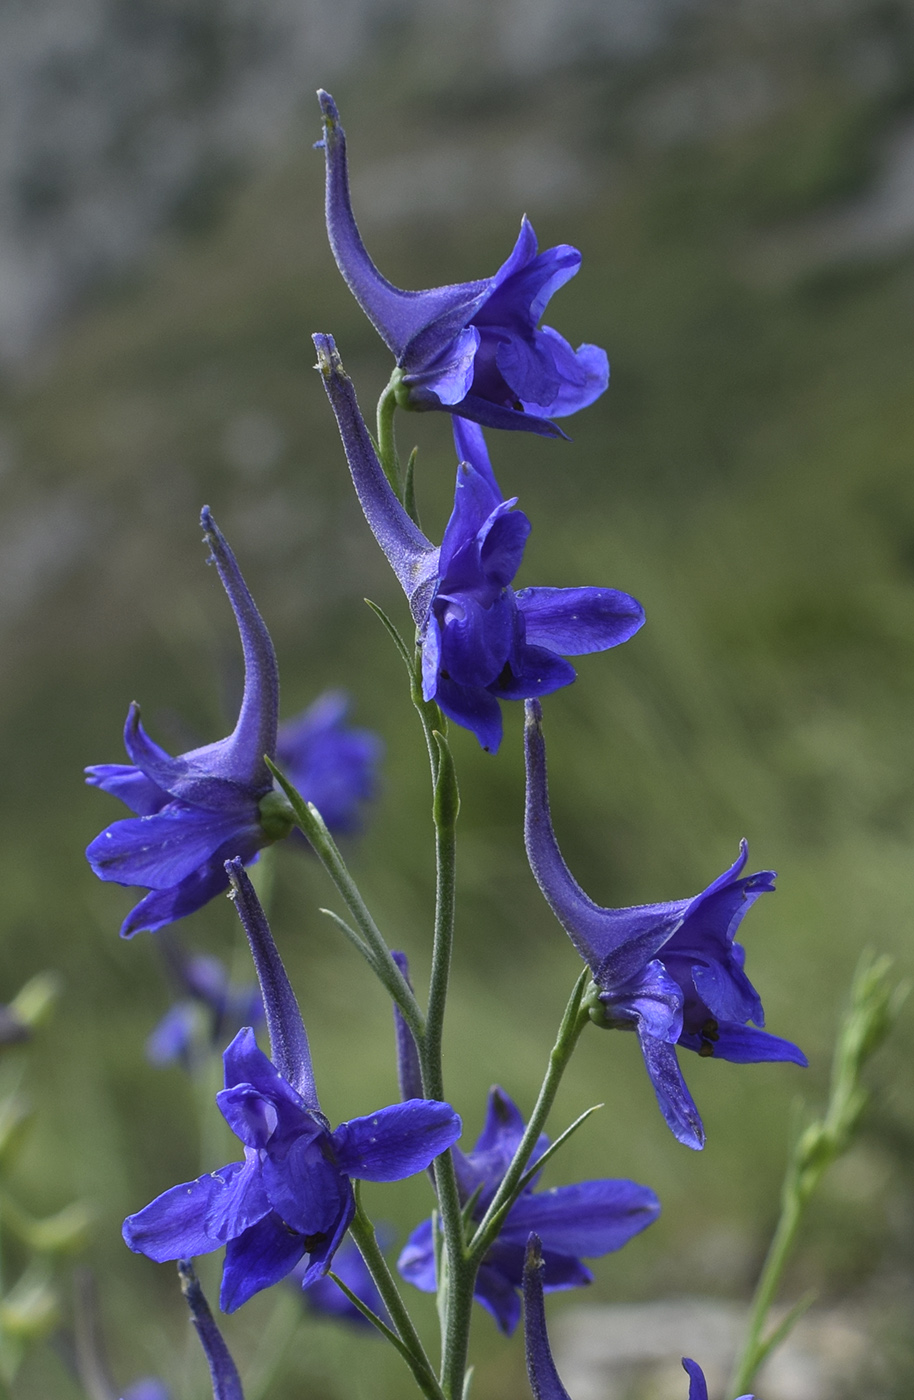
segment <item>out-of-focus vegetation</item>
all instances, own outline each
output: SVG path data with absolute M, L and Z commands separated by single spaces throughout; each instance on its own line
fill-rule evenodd
M 810 1070 L 683 1059 L 709 1134 L 703 1155 L 678 1147 L 660 1119 L 632 1037 L 587 1033 L 556 1107 L 555 1130 L 595 1101 L 606 1106 L 549 1169 L 551 1183 L 613 1173 L 648 1181 L 664 1200 L 662 1221 L 620 1255 L 600 1263 L 592 1297 L 639 1300 L 686 1292 L 747 1297 L 770 1228 L 797 1098 L 822 1099 L 832 1039 L 859 949 L 867 943 L 909 965 L 914 893 L 914 259 L 909 252 L 832 261 L 794 254 L 809 223 L 868 188 L 876 138 L 904 113 L 914 66 L 874 97 L 825 52 L 785 47 L 774 67 L 784 87 L 769 113 L 661 142 L 624 79 L 582 69 L 495 91 L 407 84 L 396 59 L 336 91 L 351 142 L 355 198 L 374 161 L 427 157 L 446 136 L 493 159 L 529 126 L 551 133 L 584 172 L 564 202 L 527 206 L 543 246 L 567 240 L 583 249 L 584 269 L 551 305 L 548 319 L 570 338 L 606 344 L 614 370 L 607 396 L 571 424 L 573 444 L 506 435 L 490 443 L 498 477 L 535 525 L 520 583 L 604 583 L 634 592 L 647 608 L 646 629 L 619 651 L 581 660 L 577 685 L 548 699 L 546 717 L 555 822 L 571 866 L 593 898 L 613 905 L 692 895 L 729 864 L 746 835 L 755 867 L 780 871 L 778 895 L 756 905 L 743 927 L 750 975 L 764 997 L 770 1029 L 803 1045 Z M 120 805 L 80 784 L 83 763 L 120 760 L 122 720 L 135 697 L 154 736 L 176 751 L 228 732 L 241 667 L 230 612 L 199 541 L 198 508 L 207 500 L 234 548 L 278 646 L 287 715 L 332 683 L 354 693 L 357 723 L 374 725 L 388 745 L 383 794 L 351 864 L 391 944 L 407 950 L 420 987 L 427 976 L 433 887 L 426 764 L 398 658 L 362 598 L 405 612 L 355 506 L 329 410 L 312 369 L 311 331 L 333 331 L 367 414 L 389 371 L 384 351 L 341 283 L 324 242 L 317 114 L 308 105 L 288 151 L 73 321 L 48 362 L 2 392 L 0 411 L 12 462 L 0 483 L 0 537 L 6 563 L 2 713 L 2 980 L 8 994 L 38 968 L 58 968 L 65 986 L 57 1018 L 30 1049 L 39 1117 L 21 1161 L 19 1195 L 41 1216 L 76 1198 L 92 1202 L 97 1222 L 91 1249 L 116 1376 L 159 1372 L 183 1398 L 206 1393 L 172 1270 L 129 1255 L 119 1239 L 123 1214 L 236 1151 L 209 1108 L 201 1142 L 196 1096 L 179 1072 L 147 1066 L 142 1043 L 169 999 L 153 937 L 120 944 L 116 929 L 134 894 L 94 882 L 81 851 Z M 529 1108 L 579 960 L 539 897 L 523 856 L 520 707 L 513 707 L 502 752 L 492 760 L 462 731 L 453 735 L 462 791 L 459 924 L 448 1045 L 451 1096 L 474 1137 L 493 1079 Z M 905 1395 L 903 1333 L 913 1284 L 911 1013 L 871 1069 L 877 1093 L 862 1138 L 815 1203 L 788 1285 L 872 1308 L 902 1378 L 883 1372 L 867 1393 Z M 396 1097 L 390 1012 L 379 989 L 317 909 L 333 895 L 306 855 L 292 847 L 273 852 L 275 933 L 302 999 L 325 1108 L 334 1123 Z M 282 1351 L 298 1302 L 256 1298 L 225 1327 L 250 1397 L 350 1400 L 403 1393 L 399 1359 L 373 1340 L 303 1321 Z M 377 263 L 399 285 L 429 285 L 492 272 L 512 246 L 518 217 L 493 200 L 455 214 L 364 222 Z M 429 533 L 441 532 L 454 482 L 447 418 L 400 419 L 401 445 L 420 444 L 418 499 Z M 507 1347 L 479 1315 L 477 1400 L 526 1394 L 519 1340 Z M 222 899 L 181 927 L 188 944 L 244 959 L 234 914 Z M 401 1240 L 430 1204 L 424 1179 L 370 1193 Z M 23 1398 L 77 1395 L 59 1359 L 45 1351 L 21 1375 Z M 207 1260 L 200 1274 L 212 1294 L 218 1262 Z M 433 1329 L 432 1301 L 416 1299 L 417 1314 Z

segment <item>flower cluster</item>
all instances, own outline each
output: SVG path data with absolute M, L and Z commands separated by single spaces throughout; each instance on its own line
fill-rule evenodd
M 246 669 L 238 722 L 228 737 L 173 757 L 146 735 L 133 704 L 124 731 L 129 764 L 94 765 L 87 780 L 125 802 L 135 815 L 109 825 L 88 847 L 88 860 L 100 879 L 149 890 L 123 922 L 122 935 L 164 929 L 229 889 L 250 950 L 258 985 L 234 985 L 219 958 L 188 956 L 162 935 L 181 996 L 149 1041 L 155 1062 L 192 1061 L 201 1014 L 207 1018 L 207 1049 L 226 1044 L 218 1109 L 241 1144 L 244 1158 L 171 1188 L 123 1222 L 129 1249 L 178 1266 L 191 1314 L 210 1366 L 215 1400 L 242 1400 L 241 1381 L 188 1261 L 225 1247 L 220 1305 L 228 1313 L 284 1278 L 306 1290 L 314 1310 L 375 1326 L 396 1346 L 429 1400 L 467 1393 L 467 1343 L 474 1296 L 508 1335 L 524 1315 L 528 1373 L 535 1400 L 567 1400 L 546 1334 L 544 1292 L 590 1284 L 588 1261 L 620 1249 L 658 1217 L 661 1203 L 648 1187 L 627 1179 L 603 1178 L 539 1190 L 541 1171 L 587 1113 L 551 1146 L 543 1130 L 570 1055 L 587 1025 L 635 1032 L 661 1112 L 677 1140 L 696 1150 L 704 1145 L 704 1128 L 678 1063 L 677 1046 L 706 1059 L 807 1063 L 798 1046 L 765 1032 L 761 999 L 744 971 L 745 952 L 735 938 L 751 905 L 775 887 L 773 871 L 747 872 L 746 842 L 733 865 L 692 898 L 613 909 L 597 905 L 580 888 L 562 857 L 550 816 L 541 700 L 577 678 L 569 658 L 608 651 L 632 638 L 645 621 L 642 606 L 626 592 L 599 586 L 516 586 L 532 524 L 496 481 L 483 427 L 565 436 L 552 420 L 589 406 L 608 386 L 608 357 L 595 345 L 573 346 L 541 320 L 551 296 L 578 270 L 581 255 L 564 244 L 541 253 L 527 219 L 507 261 L 490 278 L 415 292 L 396 289 L 376 270 L 359 235 L 350 200 L 345 138 L 332 97 L 321 91 L 328 235 L 342 275 L 396 360 L 380 404 L 378 442 L 371 437 L 331 335 L 315 334 L 318 362 L 364 516 L 407 598 L 416 633 L 413 655 L 389 623 L 410 670 L 413 699 L 423 719 L 432 767 L 438 872 L 428 1006 L 418 1002 L 405 955 L 389 949 L 329 833 L 358 830 L 364 806 L 376 793 L 381 744 L 372 732 L 348 726 L 346 693 L 329 690 L 296 718 L 280 726 L 278 666 L 272 642 L 231 550 L 205 507 L 203 533 L 237 623 Z M 461 1119 L 443 1095 L 442 1032 L 455 921 L 457 784 L 443 714 L 493 755 L 503 741 L 502 701 L 525 700 L 525 845 L 534 879 L 586 967 L 574 988 L 529 1121 L 502 1088 L 491 1089 L 483 1130 L 471 1150 L 460 1150 Z M 353 922 L 331 914 L 394 1002 L 400 1102 L 332 1127 L 321 1107 L 301 1010 L 246 868 L 297 825 L 332 878 Z M 444 1343 L 441 1374 L 434 1372 L 353 1183 L 396 1181 L 428 1171 L 435 1194 L 433 1214 L 414 1229 L 398 1259 L 399 1273 L 420 1290 L 438 1293 Z M 457 460 L 453 510 L 437 546 L 418 525 L 411 471 L 401 484 L 389 419 L 395 407 L 450 412 Z M 684 1358 L 691 1400 L 708 1400 L 704 1375 L 696 1362 Z M 254 1026 L 263 1020 L 271 1054 L 258 1046 Z

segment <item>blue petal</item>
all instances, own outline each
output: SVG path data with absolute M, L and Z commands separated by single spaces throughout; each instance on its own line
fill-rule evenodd
M 484 1260 L 478 1272 L 474 1292 L 474 1296 L 493 1316 L 500 1330 L 506 1335 L 512 1335 L 520 1319 L 521 1306 L 515 1285 L 509 1281 L 499 1269 L 491 1266 Z
M 480 339 L 479 333 L 473 326 L 461 331 L 444 347 L 443 351 L 424 368 L 418 369 L 404 376 L 404 382 L 434 394 L 443 406 L 449 407 L 463 400 L 471 388 L 474 374 L 474 363 Z M 423 343 L 432 338 L 426 335 L 410 347 L 410 360 L 423 364 Z M 434 335 L 440 334 L 439 328 L 435 326 Z
M 652 1082 L 660 1109 L 676 1139 L 694 1150 L 703 1149 L 705 1138 L 702 1122 L 681 1073 L 674 1046 L 641 1032 L 639 1027 L 639 1038 L 646 1067 Z
M 220 1296 L 220 1306 L 225 1313 L 234 1312 L 253 1295 L 285 1278 L 298 1263 L 306 1250 L 303 1237 L 292 1232 L 276 1214 L 272 1212 L 227 1244 Z
M 573 682 L 577 676 L 574 667 L 562 657 L 543 647 L 524 644 L 516 649 L 508 668 L 493 685 L 493 692 L 503 699 L 526 699 L 551 693 Z
M 129 1248 L 158 1262 L 193 1257 L 213 1250 L 263 1217 L 270 1207 L 261 1183 L 258 1160 L 254 1157 L 170 1189 L 124 1222 L 123 1237 Z
M 302 1288 L 308 1288 L 317 1279 L 324 1276 L 330 1267 L 335 1253 L 340 1246 L 355 1214 L 355 1199 L 351 1185 L 347 1179 L 343 1205 L 333 1230 L 322 1238 L 312 1238 L 306 1241 L 310 1251 L 307 1265 L 302 1277 Z
M 246 863 L 256 858 L 257 850 L 264 842 L 262 830 L 258 827 L 256 832 L 250 830 L 247 840 L 234 840 L 217 850 L 209 861 L 172 888 L 151 892 L 133 908 L 124 921 L 120 931 L 121 937 L 129 938 L 142 929 L 153 932 L 186 916 L 201 908 L 217 894 L 228 889 L 228 880 L 224 867 L 225 858 L 238 854 Z
M 309 1239 L 332 1235 L 339 1220 L 345 1211 L 352 1193 L 348 1180 L 334 1162 L 325 1155 L 326 1139 L 323 1134 L 314 1136 L 304 1134 L 279 1155 L 267 1150 L 262 1161 L 262 1178 L 267 1195 L 273 1208 L 291 1228 Z
M 142 885 L 158 891 L 176 886 L 209 860 L 225 843 L 248 844 L 258 835 L 257 811 L 248 807 L 215 813 L 173 801 L 154 816 L 122 819 L 114 823 L 93 840 L 86 853 L 90 866 L 100 879 L 127 885 Z
M 719 1023 L 715 1032 L 716 1038 L 712 1041 L 705 1035 L 683 1033 L 677 1043 L 703 1055 L 738 1063 L 789 1062 L 805 1067 L 809 1063 L 803 1052 L 793 1043 L 760 1030 L 734 1023 Z
M 434 326 L 435 335 L 426 335 L 416 354 L 427 361 L 441 352 L 468 321 L 491 287 L 490 280 L 412 292 L 401 291 L 384 279 L 374 266 L 362 242 L 351 207 L 345 137 L 332 96 L 322 90 L 318 94 L 323 116 L 323 145 L 326 157 L 326 219 L 329 238 L 336 262 L 351 291 L 388 346 L 398 358 L 406 358 L 412 340 Z
M 540 1244 L 535 1235 L 531 1233 L 526 1252 L 523 1278 L 525 1347 L 528 1375 L 535 1400 L 571 1400 L 562 1385 L 553 1360 L 546 1327 L 542 1274 L 543 1266 Z
M 527 431 L 546 437 L 567 439 L 567 434 L 557 425 L 542 417 L 486 399 L 478 393 L 471 392 L 460 403 L 448 408 L 451 412 L 483 426 L 506 430 Z M 442 406 L 431 395 L 428 402 L 423 402 L 421 389 L 416 396 L 419 401 L 417 407 L 437 408 Z
M 598 1257 L 619 1249 L 656 1219 L 661 1206 L 654 1192 L 630 1180 L 595 1180 L 522 1196 L 509 1213 L 500 1237 L 504 1242 L 524 1245 L 531 1231 L 535 1231 L 542 1241 L 544 1249 L 571 1256 Z
M 139 816 L 149 816 L 157 812 L 171 800 L 169 794 L 155 784 L 139 769 L 133 765 L 104 764 L 90 766 L 85 769 L 87 784 L 97 787 L 118 798 Z
M 602 651 L 620 644 L 637 632 L 644 622 L 644 612 L 637 600 L 617 590 L 587 587 L 566 589 L 534 587 L 517 591 L 515 596 L 526 623 L 526 639 L 529 644 L 548 648 L 563 655 L 578 655 Z
M 678 984 L 668 973 L 662 961 L 652 960 L 626 984 L 606 978 L 607 991 L 601 997 L 610 1019 L 625 1023 L 636 1023 L 641 1031 L 653 1038 L 674 1042 L 681 1036 L 683 1021 L 683 998 Z
M 458 1139 L 462 1127 L 460 1119 L 448 1103 L 415 1099 L 381 1109 L 371 1116 L 354 1119 L 340 1125 L 333 1134 L 337 1160 L 342 1171 L 353 1177 L 377 1182 L 399 1180 L 421 1171 Z
M 440 639 L 439 669 L 456 685 L 469 688 L 487 688 L 495 683 L 506 665 L 514 636 L 515 609 L 512 596 L 506 591 L 488 607 L 482 606 L 469 594 L 436 599 L 435 607 Z
M 134 1382 L 124 1390 L 122 1400 L 172 1400 L 171 1391 L 161 1381 L 151 1377 L 147 1377 Z
M 484 750 L 494 754 L 499 750 L 503 732 L 503 723 L 498 701 L 485 688 L 465 686 L 439 676 L 434 696 L 436 702 L 448 718 L 473 732 Z
M 453 510 L 443 535 L 438 567 L 439 579 L 448 580 L 450 589 L 477 585 L 477 580 L 472 571 L 473 565 L 455 564 L 456 560 L 468 550 L 472 550 L 478 568 L 477 536 L 498 517 L 493 512 L 503 513 L 507 506 L 492 479 L 484 473 L 478 472 L 471 463 L 463 462 L 458 465 Z
M 304 1099 L 282 1075 L 259 1047 L 252 1029 L 245 1026 L 235 1037 L 223 1054 L 226 1091 L 231 1091 L 238 1087 L 252 1088 L 275 1106 L 278 1116 L 278 1134 L 281 1138 L 326 1130 L 324 1117 L 310 1111 Z M 217 1095 L 217 1103 L 222 1104 L 222 1093 Z
M 558 417 L 570 415 L 588 406 L 604 393 L 609 384 L 610 370 L 607 353 L 599 347 L 585 343 L 573 350 L 569 343 L 550 327 L 546 326 L 536 333 L 542 350 L 546 350 L 544 342 L 549 341 L 549 351 L 556 367 L 559 383 L 556 393 L 548 404 L 525 404 L 527 411 L 531 412 L 538 408 L 545 414 Z
M 411 1234 L 398 1259 L 397 1266 L 401 1276 L 422 1292 L 434 1293 L 436 1289 L 435 1262 L 431 1220 L 424 1220 Z
M 511 328 L 518 332 L 531 332 L 539 322 L 552 295 L 578 272 L 582 261 L 580 252 L 569 245 L 558 245 L 529 259 L 523 256 L 530 248 L 529 235 L 532 231 L 523 228 L 512 256 L 497 276 L 498 285 L 472 319 L 475 325 Z M 507 273 L 508 266 L 514 260 L 514 268 Z

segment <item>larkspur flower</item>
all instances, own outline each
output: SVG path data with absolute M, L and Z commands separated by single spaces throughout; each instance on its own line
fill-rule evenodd
M 571 1400 L 561 1381 L 553 1359 L 546 1326 L 543 1279 L 545 1268 L 541 1241 L 535 1232 L 531 1232 L 526 1245 L 523 1281 L 525 1348 L 528 1375 L 535 1400 Z M 708 1400 L 707 1386 L 701 1368 L 692 1360 L 683 1357 L 682 1364 L 690 1378 L 689 1400 Z M 751 1395 L 744 1395 L 738 1400 L 755 1400 Z
M 146 1055 L 152 1064 L 163 1066 L 179 1062 L 192 1071 L 200 1054 L 212 1049 L 223 1049 L 228 1041 L 245 1025 L 258 1026 L 264 1018 L 262 999 L 256 983 L 234 984 L 222 960 L 210 955 L 188 955 L 172 944 L 166 946 L 166 957 L 176 984 L 184 995 L 171 1006 L 147 1038 Z
M 743 970 L 746 952 L 734 939 L 742 918 L 759 896 L 774 889 L 774 872 L 765 871 L 743 876 L 749 848 L 743 840 L 737 861 L 695 898 L 619 909 L 600 908 L 582 891 L 565 864 L 553 831 L 549 806 L 541 707 L 532 699 L 526 705 L 525 743 L 527 772 L 525 838 L 530 867 L 548 903 L 592 973 L 591 1018 L 602 1027 L 637 1031 L 644 1060 L 664 1117 L 677 1139 L 696 1150 L 704 1146 L 704 1127 L 678 1066 L 676 1043 L 706 1058 L 712 1056 L 741 1063 L 786 1060 L 802 1066 L 808 1061 L 796 1045 L 745 1024 L 765 1025 L 761 1000 Z
M 482 1261 L 475 1286 L 475 1297 L 492 1314 L 502 1332 L 511 1334 L 519 1321 L 525 1247 L 532 1229 L 544 1241 L 545 1287 L 553 1291 L 590 1284 L 593 1276 L 580 1257 L 595 1258 L 619 1249 L 656 1219 L 661 1206 L 652 1190 L 628 1180 L 594 1180 L 535 1193 L 535 1178 L 512 1206 L 497 1237 Z M 476 1195 L 471 1214 L 479 1222 L 494 1196 L 523 1136 L 524 1124 L 518 1108 L 498 1087 L 491 1089 L 485 1124 L 472 1152 L 453 1151 L 460 1195 L 464 1204 Z M 413 1232 L 397 1263 L 402 1276 L 426 1293 L 436 1291 L 432 1221 L 426 1221 Z M 534 1164 L 548 1147 L 548 1138 L 541 1137 L 531 1159 Z
M 142 728 L 138 705 L 131 705 L 123 737 L 131 764 L 99 764 L 86 769 L 88 782 L 118 797 L 138 815 L 113 823 L 90 844 L 86 854 L 93 871 L 103 880 L 146 887 L 151 891 L 133 909 L 122 924 L 121 935 L 128 938 L 141 929 L 155 931 L 197 910 L 228 885 L 223 863 L 236 855 L 249 864 L 264 846 L 289 833 L 293 821 L 285 803 L 276 796 L 265 756 L 275 757 L 279 685 L 273 644 L 227 543 L 206 506 L 201 515 L 204 537 L 235 614 L 244 653 L 245 685 L 238 721 L 229 737 L 173 758 L 152 741 Z
M 572 682 L 577 674 L 565 657 L 601 651 L 624 642 L 643 625 L 644 611 L 634 598 L 617 590 L 595 587 L 514 589 L 512 585 L 531 526 L 526 516 L 504 500 L 489 463 L 482 431 L 476 424 L 454 419 L 455 439 L 459 458 L 454 510 L 437 550 L 408 516 L 385 477 L 331 336 L 314 336 L 325 386 L 338 422 L 357 494 L 368 522 L 409 600 L 422 650 L 423 697 L 434 700 L 449 718 L 473 731 L 483 747 L 495 753 L 503 735 L 499 701 L 546 694 Z
M 305 800 L 316 806 L 329 830 L 336 833 L 346 833 L 359 829 L 361 808 L 375 795 L 377 788 L 377 768 L 383 752 L 383 744 L 377 735 L 366 729 L 356 728 L 346 723 L 351 701 L 344 691 L 326 691 L 296 717 L 279 725 L 276 754 L 278 764 Z
M 216 1096 L 221 1113 L 244 1146 L 244 1160 L 171 1189 L 124 1222 L 123 1234 L 129 1248 L 159 1262 L 192 1257 L 226 1246 L 220 1301 L 223 1311 L 233 1312 L 257 1292 L 285 1278 L 307 1254 L 303 1287 L 325 1275 L 356 1210 L 351 1179 L 392 1182 L 422 1171 L 460 1135 L 461 1121 L 448 1103 L 414 1099 L 344 1123 L 332 1131 L 319 1105 L 307 1037 L 300 1012 L 265 918 L 240 858 L 226 863 L 236 906 L 250 943 L 263 998 L 273 1057 L 272 1061 L 260 1050 L 250 1027 L 241 1030 L 224 1053 L 225 1089 Z
M 549 418 L 568 415 L 591 404 L 608 387 L 609 367 L 605 350 L 584 343 L 576 350 L 551 327 L 537 328 L 550 297 L 578 271 L 582 255 L 566 244 L 538 253 L 536 235 L 525 216 L 512 254 L 492 278 L 420 291 L 400 291 L 379 274 L 364 246 L 351 207 L 345 137 L 332 97 L 320 90 L 326 162 L 326 220 L 331 247 L 338 266 L 352 293 L 396 358 L 399 374 L 397 397 L 402 406 L 415 409 L 441 409 L 490 427 L 525 430 L 548 436 L 564 435 Z

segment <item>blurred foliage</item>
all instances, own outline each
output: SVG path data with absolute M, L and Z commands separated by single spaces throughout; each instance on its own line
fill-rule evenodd
M 555 1111 L 556 1132 L 594 1101 L 606 1106 L 549 1169 L 552 1183 L 601 1174 L 633 1175 L 659 1191 L 665 1215 L 649 1233 L 598 1267 L 592 1298 L 649 1298 L 688 1291 L 747 1296 L 774 1218 L 796 1096 L 824 1097 L 832 1037 L 860 947 L 868 942 L 908 969 L 914 874 L 914 377 L 911 255 L 772 273 L 760 250 L 768 233 L 866 185 L 874 140 L 911 92 L 903 44 L 898 79 L 877 97 L 849 79 L 834 56 L 793 51 L 785 37 L 778 71 L 784 91 L 768 116 L 662 142 L 648 140 L 637 90 L 617 74 L 578 70 L 496 92 L 454 82 L 445 92 L 400 84 L 398 59 L 336 92 L 352 145 L 355 191 L 372 162 L 434 148 L 444 128 L 490 152 L 536 119 L 587 160 L 578 196 L 529 208 L 543 247 L 567 239 L 583 249 L 584 269 L 550 306 L 550 320 L 572 340 L 606 344 L 614 369 L 609 394 L 572 424 L 573 445 L 507 435 L 491 444 L 498 476 L 535 524 L 520 583 L 604 583 L 634 592 L 648 610 L 645 631 L 619 651 L 581 660 L 579 682 L 546 705 L 554 820 L 581 885 L 606 905 L 692 895 L 730 863 L 744 834 L 756 866 L 781 870 L 778 896 L 755 907 L 742 932 L 772 1030 L 804 1046 L 810 1071 L 683 1059 L 709 1134 L 706 1152 L 691 1155 L 672 1140 L 657 1111 L 632 1037 L 586 1034 Z M 83 763 L 120 760 L 120 727 L 133 697 L 158 741 L 179 749 L 223 735 L 237 697 L 241 664 L 228 606 L 204 564 L 196 518 L 205 499 L 234 547 L 278 647 L 288 715 L 332 683 L 354 693 L 356 722 L 375 726 L 387 744 L 385 788 L 370 828 L 351 850 L 352 867 L 391 945 L 406 949 L 420 988 L 428 973 L 433 874 L 425 757 L 395 651 L 361 599 L 367 594 L 401 620 L 405 611 L 359 516 L 312 358 L 311 331 L 333 331 L 367 414 L 389 371 L 382 347 L 347 295 L 324 242 L 316 111 L 306 104 L 300 133 L 281 160 L 243 182 L 147 265 L 84 309 L 44 364 L 1 390 L 0 417 L 13 461 L 0 483 L 5 660 L 2 687 L 3 991 L 50 965 L 64 980 L 59 1015 L 31 1050 L 38 1117 L 16 1167 L 38 1212 L 51 1215 L 75 1197 L 91 1201 L 99 1225 L 92 1249 L 115 1374 L 161 1373 L 184 1400 L 207 1393 L 173 1272 L 126 1253 L 119 1221 L 164 1188 L 232 1157 L 234 1140 L 179 1073 L 145 1064 L 143 1042 L 168 1000 L 153 938 L 120 944 L 115 931 L 134 894 L 94 883 L 81 851 L 120 805 L 79 785 Z M 449 1032 L 450 1093 L 473 1138 L 495 1076 L 523 1107 L 531 1104 L 578 960 L 537 893 L 523 856 L 520 707 L 494 761 L 462 731 L 453 736 L 461 785 L 460 912 Z M 904 1338 L 903 1298 L 911 1296 L 912 1032 L 910 1010 L 870 1073 L 876 1096 L 859 1145 L 823 1186 L 786 1287 L 856 1300 Z M 396 1096 L 390 1013 L 379 990 L 318 909 L 332 892 L 304 853 L 275 851 L 274 929 L 304 1006 L 324 1107 L 334 1123 Z M 402 1394 L 400 1361 L 378 1344 L 300 1317 L 293 1295 L 255 1298 L 225 1329 L 251 1399 L 346 1400 Z M 465 213 L 364 222 L 375 260 L 400 285 L 431 285 L 492 271 L 510 250 L 518 217 L 482 203 Z M 401 448 L 419 442 L 418 497 L 427 530 L 439 533 L 450 503 L 454 469 L 446 417 L 399 421 Z M 525 1395 L 520 1341 L 507 1348 L 480 1314 L 476 1400 Z M 245 958 L 232 910 L 219 900 L 180 930 L 193 947 Z M 365 1194 L 402 1238 L 430 1204 L 423 1179 Z M 50 1350 L 23 1369 L 22 1398 L 78 1394 Z M 909 1394 L 888 1369 L 868 1395 Z M 433 1330 L 434 1304 L 416 1298 L 416 1315 Z M 200 1270 L 211 1297 L 219 1269 L 212 1258 Z

